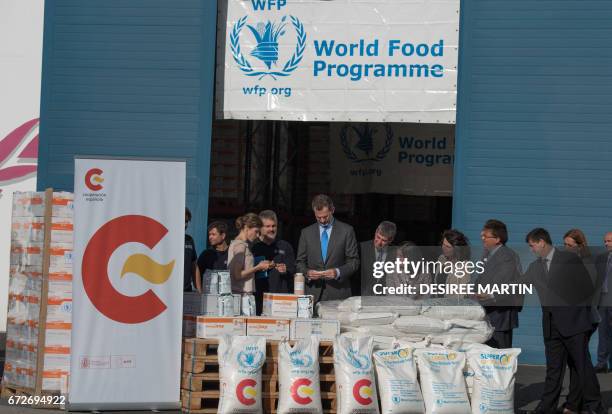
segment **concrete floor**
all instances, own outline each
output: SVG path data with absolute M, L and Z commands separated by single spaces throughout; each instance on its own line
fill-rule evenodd
M 520 365 L 518 371 L 516 381 L 516 405 L 518 413 L 535 408 L 543 391 L 545 369 L 541 366 Z M 9 406 L 5 399 L 0 402 L 0 414 L 55 414 L 63 412 L 58 410 L 38 410 L 27 407 L 21 407 Z M 612 414 L 612 373 L 606 374 L 598 374 L 604 406 L 608 408 L 608 413 Z M 567 390 L 568 378 L 566 377 L 565 385 L 561 400 L 564 401 Z M 127 413 L 136 413 L 133 411 Z

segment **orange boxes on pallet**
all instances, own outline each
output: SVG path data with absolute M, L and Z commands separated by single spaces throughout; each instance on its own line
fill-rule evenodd
M 72 286 L 73 195 L 69 193 L 48 191 L 15 193 L 13 199 L 9 280 L 9 303 L 7 319 L 7 349 L 3 385 L 7 389 L 26 390 L 32 394 L 65 392 L 70 369 Z

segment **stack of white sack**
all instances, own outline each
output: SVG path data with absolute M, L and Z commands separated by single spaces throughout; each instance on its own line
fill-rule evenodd
M 476 343 L 483 343 L 490 339 L 493 334 L 494 330 L 486 319 L 486 314 L 484 309 L 479 303 L 472 300 L 460 298 L 434 298 L 423 301 L 421 315 L 444 322 L 446 328 L 444 332 L 432 332 L 430 336 L 432 342 L 444 344 L 453 341 L 457 342 Z
M 420 314 L 429 317 L 443 320 L 456 319 L 481 321 L 485 319 L 486 314 L 484 308 L 477 302 L 472 300 L 460 298 L 432 298 L 430 299 L 426 299 L 422 302 L 422 306 Z
M 358 313 L 395 313 L 401 316 L 410 316 L 418 315 L 421 311 L 421 303 L 407 297 L 397 296 L 374 296 L 368 297 L 354 296 L 341 301 L 337 306 L 338 311 L 346 311 Z
M 444 344 L 453 341 L 483 343 L 490 339 L 493 333 L 493 329 L 487 321 L 480 321 L 456 319 L 443 320 L 422 316 L 405 316 L 397 319 L 393 325 L 397 331 L 396 336 L 402 336 L 406 334 L 416 336 L 423 336 L 428 338 L 434 343 Z
M 387 325 L 392 323 L 397 318 L 398 313 L 386 311 L 380 311 L 375 312 L 361 311 L 361 304 L 357 301 L 361 297 L 355 297 L 340 301 L 329 301 L 319 302 L 316 306 L 317 315 L 322 319 L 328 319 L 339 320 L 342 328 L 347 327 L 353 327 Z
M 391 309 L 397 310 L 390 305 L 376 309 L 370 306 L 363 306 L 361 297 L 352 297 L 342 301 L 329 301 L 319 302 L 316 306 L 316 312 L 319 317 L 323 319 L 331 319 L 340 321 L 341 328 L 341 332 L 346 334 L 353 339 L 365 336 L 372 336 L 374 349 L 378 350 L 380 349 L 389 348 L 395 338 L 394 331 L 388 327 L 393 327 L 392 323 L 397 319 L 399 313 L 387 311 Z M 416 310 L 413 302 L 405 308 L 400 307 L 401 312 L 418 312 L 420 305 Z
M 317 303 L 317 314 L 323 319 L 336 319 L 340 321 L 342 332 L 374 336 L 375 348 L 379 349 L 383 346 L 392 342 L 394 338 L 404 338 L 410 342 L 418 342 L 426 338 L 433 343 L 443 344 L 449 342 L 484 343 L 493 335 L 493 329 L 485 319 L 485 311 L 477 302 L 465 299 L 447 298 L 425 300 L 422 305 L 408 298 L 394 297 L 380 297 L 372 298 L 352 297 L 342 301 L 331 301 Z M 379 306 L 369 306 L 368 302 L 379 299 Z

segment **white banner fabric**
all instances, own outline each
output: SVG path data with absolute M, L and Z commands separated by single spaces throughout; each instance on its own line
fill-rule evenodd
M 0 230 L 0 268 L 5 276 L 0 278 L 0 331 L 6 331 L 8 288 L 8 273 L 10 258 L 11 218 L 13 191 L 35 191 L 38 150 L 38 121 L 40 105 L 44 4 L 44 0 L 2 0 L 0 4 L 0 39 L 11 39 L 11 41 L 0 41 Z
M 179 407 L 184 241 L 184 218 L 186 175 L 185 162 L 87 159 L 75 159 L 74 223 L 73 325 L 69 405 L 72 410 L 170 409 Z
M 406 122 L 429 123 L 455 123 L 459 32 L 459 0 L 220 0 L 217 69 L 217 110 L 219 118 L 319 121 Z
M 363 124 L 332 123 L 330 129 L 330 171 L 332 192 L 341 194 L 370 193 L 439 196 L 452 196 L 454 153 L 454 125 L 384 124 L 367 123 Z

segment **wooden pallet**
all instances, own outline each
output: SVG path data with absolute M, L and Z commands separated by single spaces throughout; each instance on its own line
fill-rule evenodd
M 216 414 L 220 400 L 218 354 L 218 339 L 185 338 L 183 342 L 183 369 L 181 381 L 182 412 L 196 414 Z M 279 388 L 278 379 L 278 347 L 279 341 L 268 341 L 266 343 L 266 360 L 262 369 L 262 397 L 263 413 L 275 413 L 277 408 Z M 319 351 L 320 385 L 323 410 L 327 414 L 335 414 L 336 408 L 335 379 L 333 361 L 333 342 L 321 342 Z
M 218 355 L 218 339 L 187 338 L 183 340 L 182 347 L 183 353 L 186 354 L 198 356 Z M 266 356 L 275 358 L 278 357 L 278 346 L 281 341 L 272 341 L 268 340 L 266 343 Z M 329 341 L 320 342 L 319 351 L 319 356 L 333 356 L 333 342 Z M 294 344 L 295 341 L 289 341 L 290 344 Z

